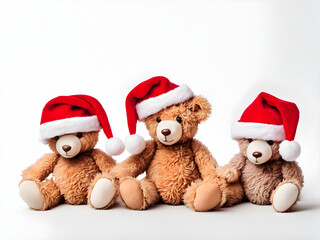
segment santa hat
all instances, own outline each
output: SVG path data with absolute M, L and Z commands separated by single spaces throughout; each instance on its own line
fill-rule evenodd
M 157 76 L 145 81 L 141 83 L 131 90 L 126 99 L 126 103 L 127 121 L 130 134 L 125 140 L 125 145 L 128 151 L 132 154 L 137 154 L 141 152 L 145 147 L 145 141 L 140 135 L 136 134 L 136 125 L 138 120 L 142 120 L 147 117 L 156 113 L 169 106 L 183 102 L 193 97 L 194 95 L 191 89 L 187 85 L 183 85 L 179 86 L 171 82 L 166 78 L 161 76 Z
M 282 141 L 280 144 L 279 152 L 283 159 L 287 161 L 294 161 L 299 157 L 301 150 L 299 143 L 294 140 L 299 119 L 299 111 L 295 103 L 282 100 L 262 91 L 258 96 L 247 108 L 242 115 L 239 121 L 232 126 L 231 133 L 233 139 L 249 138 L 265 140 Z
M 79 132 L 87 132 L 103 130 L 107 138 L 106 149 L 107 153 L 111 155 L 120 155 L 124 150 L 124 146 L 122 141 L 118 138 L 114 138 L 111 129 L 108 119 L 104 109 L 98 100 L 90 96 L 84 95 L 73 95 L 69 96 L 60 96 L 53 99 L 48 102 L 43 109 L 40 126 L 40 139 L 43 143 L 47 143 L 50 138 L 57 136 Z

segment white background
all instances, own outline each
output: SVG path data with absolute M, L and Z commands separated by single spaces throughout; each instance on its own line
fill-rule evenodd
M 1 108 L 0 169 L 0 239 L 86 239 L 94 237 L 114 239 L 155 239 L 159 238 L 176 239 L 213 238 L 220 239 L 236 238 L 241 239 L 315 239 L 320 237 L 319 185 L 320 181 L 319 128 L 320 117 L 319 104 L 320 97 L 319 46 L 320 7 L 318 1 L 200 1 L 144 1 L 70 0 L 52 1 L 13 0 L 0 2 L 0 104 Z M 266 91 L 286 100 L 295 102 L 299 107 L 301 116 L 296 137 L 302 147 L 302 153 L 298 161 L 305 175 L 305 183 L 300 202 L 292 213 L 276 214 L 270 206 L 257 206 L 247 203 L 209 213 L 195 213 L 183 206 L 171 206 L 159 205 L 146 211 L 129 211 L 120 202 L 112 209 L 105 211 L 95 211 L 86 206 L 76 206 L 62 205 L 46 212 L 30 211 L 17 194 L 21 171 L 34 162 L 43 154 L 50 151 L 48 147 L 38 142 L 38 130 L 42 108 L 48 100 L 59 95 L 88 94 L 97 98 L 105 108 L 115 136 L 123 138 L 128 134 L 124 104 L 126 95 L 137 83 L 157 75 L 164 75 L 177 84 L 187 83 L 195 93 L 207 97 L 214 109 L 211 118 L 201 125 L 197 136 L 211 151 L 222 166 L 238 151 L 237 143 L 230 139 L 230 123 L 238 119 L 245 107 L 253 101 L 260 91 Z M 138 132 L 148 138 L 144 125 L 139 123 Z M 101 134 L 98 147 L 103 149 L 106 138 Z M 126 152 L 115 159 L 120 162 L 128 156 Z

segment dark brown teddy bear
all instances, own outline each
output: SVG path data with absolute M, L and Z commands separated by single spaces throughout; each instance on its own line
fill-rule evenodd
M 176 205 L 183 202 L 195 211 L 207 211 L 225 205 L 230 205 L 240 200 L 241 196 L 237 200 L 234 196 L 242 193 L 242 189 L 239 183 L 227 185 L 226 181 L 217 177 L 216 169 L 217 163 L 208 150 L 200 141 L 193 139 L 198 129 L 198 125 L 209 117 L 211 110 L 211 106 L 205 98 L 194 96 L 190 88 L 185 85 L 177 86 L 164 77 L 154 77 L 140 84 L 131 91 L 127 97 L 126 104 L 129 128 L 131 135 L 125 141 L 127 149 L 135 154 L 113 168 L 110 173 L 112 177 L 120 178 L 120 195 L 127 208 L 140 210 L 145 209 L 161 200 L 166 203 Z M 145 123 L 153 140 L 145 142 L 139 135 L 135 134 L 137 118 Z M 136 177 L 146 171 L 146 177 L 140 181 Z
M 269 94 L 262 92 L 244 112 L 240 119 L 232 128 L 232 137 L 239 142 L 240 153 L 236 155 L 224 169 L 236 169 L 240 181 L 243 187 L 246 198 L 251 202 L 257 204 L 272 204 L 274 209 L 278 212 L 282 212 L 289 211 L 297 201 L 303 185 L 303 177 L 301 169 L 295 160 L 300 155 L 300 146 L 294 139 L 299 117 L 299 111 L 296 105 L 293 103 L 281 100 Z
M 99 176 L 105 176 L 116 163 L 114 159 L 105 153 L 98 149 L 94 149 L 98 139 L 99 130 L 102 128 L 109 139 L 106 145 L 107 150 L 110 154 L 115 155 L 120 154 L 124 149 L 123 143 L 118 138 L 113 138 L 107 117 L 104 110 L 99 102 L 92 97 L 84 95 L 75 95 L 73 96 L 60 96 L 49 101 L 43 110 L 40 129 L 41 139 L 48 144 L 53 153 L 46 154 L 30 167 L 23 171 L 22 176 L 22 180 L 19 186 L 20 195 L 30 208 L 37 210 L 45 210 L 55 206 L 64 200 L 67 204 L 85 204 L 89 201 L 92 207 L 99 208 L 106 208 L 112 205 L 117 195 L 116 187 L 112 181 L 106 178 L 98 183 Z M 46 179 L 52 172 L 53 178 Z

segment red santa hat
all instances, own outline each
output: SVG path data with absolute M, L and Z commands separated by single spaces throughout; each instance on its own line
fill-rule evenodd
M 161 76 L 157 76 L 145 81 L 141 83 L 131 90 L 126 99 L 126 103 L 127 121 L 130 134 L 125 140 L 125 145 L 128 151 L 132 154 L 137 154 L 141 152 L 145 147 L 145 141 L 140 135 L 136 134 L 136 124 L 138 120 L 142 120 L 147 117 L 156 113 L 169 106 L 183 102 L 193 97 L 194 95 L 191 89 L 187 85 L 183 85 L 179 86 L 171 82 L 166 78 Z
M 60 96 L 53 99 L 48 102 L 43 109 L 40 126 L 40 139 L 43 143 L 47 143 L 50 138 L 57 136 L 79 132 L 87 132 L 103 130 L 108 140 L 106 144 L 106 150 L 109 155 L 120 155 L 124 150 L 124 146 L 122 141 L 118 138 L 114 138 L 111 129 L 108 119 L 104 109 L 98 100 L 88 95 L 72 95 L 70 96 Z
M 247 108 L 243 113 L 239 121 L 232 126 L 231 133 L 233 139 L 248 138 L 265 140 L 282 141 L 279 150 L 280 154 L 285 161 L 294 161 L 299 157 L 301 150 L 299 143 L 294 140 L 299 119 L 299 111 L 295 103 L 282 100 L 262 91 L 258 96 Z

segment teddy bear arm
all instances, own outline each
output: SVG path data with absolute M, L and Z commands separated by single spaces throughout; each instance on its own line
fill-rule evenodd
M 217 173 L 219 177 L 224 179 L 229 183 L 233 183 L 238 181 L 241 176 L 241 171 L 244 166 L 245 162 L 245 158 L 240 154 L 236 154 L 230 161 L 229 163 L 221 167 L 218 167 L 217 169 Z
M 233 168 L 240 172 L 241 172 L 241 171 L 245 165 L 245 157 L 241 154 L 239 153 L 235 155 L 226 166 L 229 168 Z
M 284 162 L 284 164 L 282 166 L 282 171 L 283 179 L 288 181 L 288 180 L 292 181 L 292 180 L 297 184 L 298 184 L 300 188 L 303 186 L 304 179 L 301 168 L 300 168 L 296 162 Z
M 194 139 L 192 142 L 192 148 L 194 153 L 195 159 L 196 164 L 197 164 L 202 179 L 213 178 L 217 177 L 216 170 L 217 166 L 218 166 L 216 161 L 211 154 L 206 146 L 204 145 L 199 141 Z
M 156 146 L 155 141 L 151 140 L 146 142 L 146 146 L 144 150 L 139 154 L 133 155 L 128 158 L 124 161 L 116 165 L 115 167 L 111 169 L 110 174 L 112 177 L 121 178 L 130 176 L 132 177 L 136 177 L 145 171 L 149 165 L 149 164 L 153 158 L 154 155 L 156 150 Z
M 108 172 L 116 165 L 116 161 L 110 156 L 104 152 L 99 149 L 93 149 L 92 153 L 92 157 L 95 161 L 97 165 L 101 172 Z
M 21 177 L 22 175 L 23 180 L 35 180 L 42 181 L 53 172 L 53 170 L 58 160 L 58 154 L 52 153 L 48 154 L 46 154 L 42 157 L 36 161 L 36 163 L 32 165 L 23 171 Z

